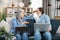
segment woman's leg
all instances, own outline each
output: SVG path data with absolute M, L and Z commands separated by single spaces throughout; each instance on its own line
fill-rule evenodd
M 17 40 L 21 40 L 21 36 L 18 32 L 16 35 L 15 33 L 16 39 Z
M 28 36 L 27 33 L 23 33 L 22 35 L 22 39 L 24 40 L 28 40 Z
M 52 40 L 51 35 L 51 33 L 49 32 L 45 32 L 43 35 L 46 40 Z
M 34 34 L 34 40 L 41 40 L 41 35 L 39 31 L 36 31 Z

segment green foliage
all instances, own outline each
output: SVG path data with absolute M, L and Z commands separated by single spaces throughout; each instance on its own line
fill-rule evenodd
M 6 18 L 6 14 L 2 14 L 1 16 L 0 14 L 0 22 Z
M 5 14 L 4 12 L 0 14 L 0 22 L 6 18 L 6 12 Z M 0 28 L 0 36 L 4 35 L 6 32 L 3 30 L 5 30 L 4 27 L 2 31 Z
M 2 11 L 0 14 L 0 23 L 1 21 L 6 19 L 6 11 L 4 7 L 3 13 Z M 5 28 L 2 29 L 4 30 L 0 29 L 0 36 L 4 35 L 5 34 L 6 34 Z
M 0 15 L 0 22 L 6 18 L 6 12 L 4 10 Z
M 27 3 L 30 5 L 31 3 L 32 2 Z
M 1 28 L 3 29 L 0 29 L 0 36 L 5 35 L 6 35 L 6 33 L 5 28 Z
M 6 14 L 4 12 L 2 15 L 2 19 L 3 21 L 6 17 Z
M 0 12 L 0 22 L 1 20 L 1 16 L 2 16 Z

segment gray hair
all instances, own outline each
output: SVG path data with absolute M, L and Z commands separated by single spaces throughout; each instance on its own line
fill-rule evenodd
M 25 11 L 23 9 L 19 9 L 17 14 L 16 17 L 18 20 L 18 16 L 23 12 Z

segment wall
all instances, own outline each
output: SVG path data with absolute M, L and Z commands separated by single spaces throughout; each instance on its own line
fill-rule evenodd
M 56 7 L 57 9 L 57 1 L 56 0 L 52 0 L 50 1 L 51 7 L 49 9 L 49 15 L 52 20 L 53 18 L 54 20 L 55 16 L 60 16 L 60 10 L 58 9 L 57 11 Z M 58 8 L 60 4 L 60 3 L 59 1 L 58 4 Z
M 33 10 L 37 9 L 39 7 L 43 7 L 43 0 L 31 0 L 32 3 L 29 7 L 33 8 Z
M 50 4 L 51 4 L 50 12 L 49 12 L 51 19 L 54 19 L 55 11 L 56 11 L 55 8 L 55 0 L 51 0 Z
M 60 9 L 57 10 L 57 15 L 60 16 Z M 58 3 L 58 8 L 60 8 L 59 5 L 60 7 L 60 0 Z
M 54 19 L 55 17 L 56 16 L 60 16 L 60 10 L 58 9 L 57 11 L 56 7 L 57 9 L 57 4 L 56 0 L 49 0 L 44 0 L 43 4 L 44 2 L 44 12 L 48 14 L 51 19 Z M 51 5 L 52 6 L 48 6 L 48 2 L 49 1 L 49 2 Z M 60 3 L 59 1 L 58 4 L 58 8 L 60 4 Z

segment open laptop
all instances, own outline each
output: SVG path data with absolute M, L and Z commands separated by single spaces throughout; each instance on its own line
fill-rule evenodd
M 37 31 L 47 31 L 48 27 L 49 29 L 50 24 L 46 23 L 42 24 L 44 23 L 34 23 L 34 32 Z
M 14 32 L 18 32 L 23 33 L 28 31 L 28 28 L 26 27 L 16 27 L 15 29 L 16 31 Z

